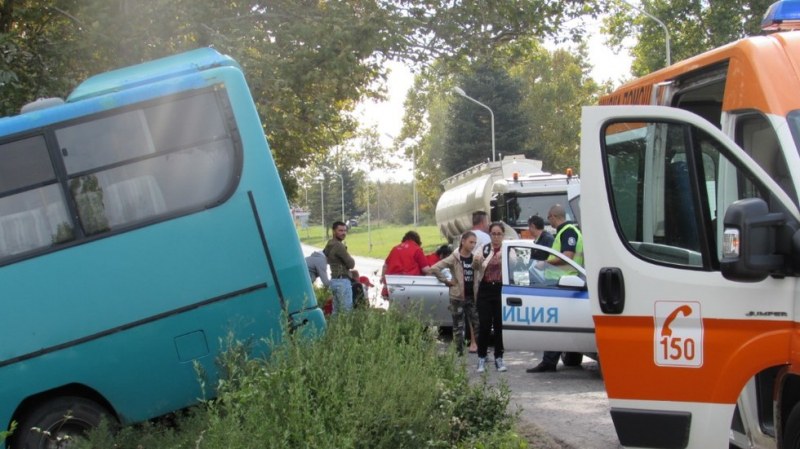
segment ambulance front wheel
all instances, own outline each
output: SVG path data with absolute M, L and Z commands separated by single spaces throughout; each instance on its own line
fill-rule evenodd
M 785 449 L 800 449 L 800 404 L 796 404 L 793 408 L 786 421 L 786 424 L 784 430 L 784 443 L 782 447 Z

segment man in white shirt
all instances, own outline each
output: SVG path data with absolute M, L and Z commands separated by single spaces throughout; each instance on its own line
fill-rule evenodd
M 489 223 L 488 214 L 483 211 L 475 211 L 472 215 L 473 226 L 471 230 L 476 236 L 477 242 L 472 254 L 478 254 L 478 252 L 482 250 L 485 245 L 490 243 L 491 239 L 488 233 Z

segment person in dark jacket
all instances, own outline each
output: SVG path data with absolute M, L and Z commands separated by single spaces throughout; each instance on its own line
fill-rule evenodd
M 552 234 L 545 230 L 545 226 L 544 219 L 537 215 L 533 215 L 528 220 L 528 229 L 535 243 L 541 245 L 541 246 L 552 247 L 554 241 L 554 237 Z M 531 259 L 536 260 L 546 260 L 549 255 L 547 252 L 536 250 L 531 254 Z
M 328 241 L 323 251 L 326 257 L 331 270 L 331 276 L 330 287 L 334 294 L 334 304 L 333 313 L 352 310 L 353 306 L 353 293 L 351 284 L 353 276 L 351 272 L 355 266 L 355 261 L 349 253 L 344 243 L 347 233 L 347 227 L 345 222 L 337 221 L 332 224 L 333 238 Z

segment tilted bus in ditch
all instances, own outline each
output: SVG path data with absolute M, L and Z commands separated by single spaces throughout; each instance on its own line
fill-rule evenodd
M 324 317 L 316 303 L 284 192 L 242 70 L 234 60 L 211 49 L 198 50 L 94 76 L 78 86 L 65 101 L 39 102 L 16 116 L 0 119 L 0 283 L 3 287 L 0 359 L 0 424 L 4 430 L 18 423 L 9 445 L 23 448 L 54 447 L 53 439 L 82 432 L 105 416 L 124 424 L 142 421 L 188 406 L 203 398 L 196 365 L 205 373 L 207 384 L 214 386 L 218 373 L 215 361 L 229 338 L 250 342 L 258 353 L 267 356 L 271 342 L 279 342 L 286 331 L 312 335 L 324 330 Z

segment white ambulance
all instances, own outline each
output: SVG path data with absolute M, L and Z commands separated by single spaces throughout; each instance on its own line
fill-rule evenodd
M 641 448 L 800 448 L 800 225 L 797 195 L 800 177 L 800 32 L 791 31 L 744 39 L 681 62 L 630 83 L 583 111 L 581 155 L 582 179 L 582 222 L 590 303 L 614 425 L 622 446 Z M 778 15 L 766 20 L 771 27 L 795 26 L 800 18 L 800 1 L 776 3 Z

